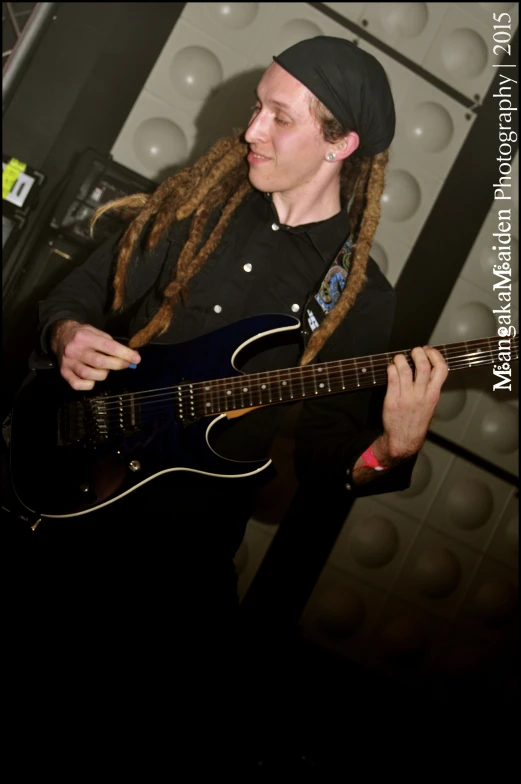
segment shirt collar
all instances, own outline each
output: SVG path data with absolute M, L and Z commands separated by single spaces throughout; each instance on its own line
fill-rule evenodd
M 334 254 L 338 252 L 348 237 L 349 231 L 349 221 L 347 211 L 343 208 L 339 213 L 326 220 L 295 226 L 280 225 L 282 230 L 295 234 L 305 234 L 326 263 L 331 260 Z M 270 193 L 264 193 L 263 195 L 270 205 L 271 213 L 275 220 L 279 222 L 277 212 Z

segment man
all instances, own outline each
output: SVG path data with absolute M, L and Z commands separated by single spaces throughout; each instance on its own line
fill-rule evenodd
M 299 341 L 265 349 L 244 364 L 245 371 L 254 372 L 386 352 L 394 311 L 394 292 L 368 254 L 378 222 L 388 152 L 395 126 L 393 98 L 384 71 L 376 60 L 343 39 L 319 37 L 298 43 L 274 59 L 259 83 L 253 112 L 244 136 L 221 140 L 193 166 L 164 182 L 151 197 L 139 194 L 109 205 L 134 209 L 136 216 L 124 233 L 104 244 L 39 306 L 42 347 L 55 353 L 62 375 L 74 390 L 89 390 L 108 376 L 140 362 L 139 349 L 150 341 L 181 344 L 249 316 L 280 312 L 298 316 L 303 325 L 304 353 Z M 190 636 L 194 626 L 231 631 L 235 620 L 235 577 L 231 563 L 252 510 L 251 492 L 225 480 L 201 492 L 195 476 L 187 474 L 180 488 L 167 473 L 117 504 L 81 519 L 80 540 L 63 526 L 56 526 L 61 548 L 73 536 L 74 558 L 67 558 L 68 577 L 81 597 L 82 617 L 89 616 L 88 626 L 114 638 L 113 622 L 117 623 L 119 639 L 135 639 L 146 629 L 156 649 Z M 305 400 L 296 428 L 295 466 L 300 480 L 322 488 L 324 482 L 358 496 L 408 487 L 414 457 L 422 446 L 448 370 L 436 349 L 414 348 L 414 376 L 404 356 L 396 356 L 388 368 L 388 386 L 382 411 L 373 412 L 376 399 L 372 390 Z M 239 418 L 221 438 L 218 450 L 238 460 L 265 455 L 277 428 L 282 407 L 267 406 Z M 126 346 L 112 337 L 113 315 L 126 325 L 130 342 Z M 62 575 L 55 596 L 58 605 L 64 600 Z M 95 579 L 84 584 L 89 566 Z

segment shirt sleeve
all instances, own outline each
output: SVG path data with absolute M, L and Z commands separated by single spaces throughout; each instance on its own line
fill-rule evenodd
M 52 290 L 48 297 L 38 303 L 38 329 L 41 347 L 44 352 L 50 352 L 48 340 L 50 326 L 59 319 L 70 319 L 83 323 L 87 323 L 100 329 L 104 328 L 112 294 L 111 278 L 117 245 L 122 235 L 122 231 L 108 239 L 97 248 L 82 265 L 76 268 Z
M 304 404 L 295 428 L 295 471 L 300 482 L 325 487 L 343 487 L 357 496 L 365 496 L 405 489 L 410 485 L 410 479 L 415 460 L 409 460 L 397 467 L 382 473 L 372 481 L 358 486 L 352 481 L 351 472 L 358 458 L 382 432 L 382 408 L 386 387 L 358 390 L 307 400 Z M 317 359 L 324 362 L 387 352 L 395 308 L 395 293 L 389 284 L 383 286 L 378 279 L 368 282 L 358 296 L 354 306 L 325 345 Z

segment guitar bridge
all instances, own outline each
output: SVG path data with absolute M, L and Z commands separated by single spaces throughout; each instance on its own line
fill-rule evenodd
M 59 446 L 64 446 L 80 442 L 86 435 L 84 420 L 83 401 L 75 401 L 73 402 L 67 402 L 58 408 L 58 415 L 57 442 Z
M 83 440 L 95 445 L 106 443 L 112 439 L 132 435 L 140 429 L 140 406 L 135 401 L 134 394 L 124 394 L 115 396 L 107 394 L 101 396 L 77 401 L 68 402 L 59 409 L 58 426 L 58 445 L 64 445 L 77 443 Z

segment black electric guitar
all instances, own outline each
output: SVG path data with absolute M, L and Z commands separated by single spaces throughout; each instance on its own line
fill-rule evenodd
M 248 345 L 261 337 L 300 329 L 300 322 L 292 316 L 269 315 L 247 319 L 187 343 L 171 346 L 151 344 L 139 350 L 142 358 L 137 368 L 112 373 L 89 393 L 74 392 L 55 370 L 42 371 L 20 391 L 12 410 L 9 455 L 11 483 L 17 498 L 33 519 L 81 516 L 112 503 L 166 472 L 182 481 L 187 471 L 208 477 L 219 477 L 232 482 L 258 476 L 269 467 L 271 460 L 244 463 L 223 458 L 211 448 L 211 435 L 217 424 L 262 406 L 289 402 L 387 384 L 387 366 L 397 352 L 245 375 L 235 368 L 236 357 Z M 498 337 L 438 346 L 451 371 L 498 362 Z M 511 342 L 512 361 L 518 358 L 518 337 Z

